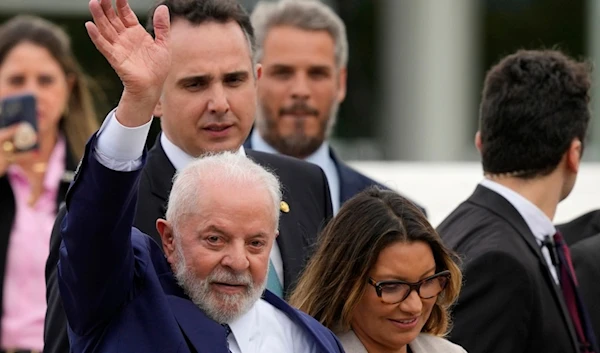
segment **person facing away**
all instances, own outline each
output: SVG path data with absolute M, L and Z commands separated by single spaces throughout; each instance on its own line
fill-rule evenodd
M 277 174 L 283 186 L 279 235 L 272 249 L 268 285 L 271 291 L 284 298 L 288 296 L 309 256 L 319 230 L 333 214 L 326 177 L 318 166 L 289 157 L 247 150 L 241 147 L 252 127 L 256 106 L 256 83 L 262 72 L 262 67 L 252 61 L 254 36 L 248 15 L 235 0 L 165 0 L 158 3 L 168 7 L 171 23 L 168 46 L 155 53 L 140 57 L 147 50 L 152 50 L 152 36 L 158 30 L 150 15 L 146 27 L 151 36 L 146 33 L 136 19 L 129 19 L 136 24 L 125 29 L 100 31 L 107 39 L 101 41 L 101 46 L 110 42 L 113 46 L 110 51 L 102 51 L 122 79 L 125 89 L 123 95 L 124 102 L 140 103 L 146 113 L 160 118 L 162 131 L 150 151 L 141 176 L 134 226 L 160 243 L 160 236 L 155 226 L 156 219 L 163 217 L 174 174 L 196 158 L 208 152 L 231 151 L 242 154 Z M 68 353 L 69 347 L 66 331 L 66 319 L 58 291 L 56 277 L 56 268 L 60 243 L 60 222 L 65 213 L 63 209 L 57 218 L 46 269 L 48 306 L 46 318 L 45 353 Z M 157 74 L 148 70 L 156 62 L 168 69 L 164 83 L 158 84 L 150 79 Z M 126 104 L 118 104 L 117 113 L 138 115 L 137 104 L 129 111 Z M 140 135 L 146 138 L 146 133 L 129 128 L 122 139 L 134 139 Z M 148 102 L 146 95 L 158 90 L 161 95 L 157 102 Z M 98 11 L 110 13 L 110 3 L 106 0 Z M 117 124 L 114 110 L 106 119 Z M 143 96 L 131 98 L 132 91 Z M 165 51 L 171 55 L 158 56 Z
M 59 204 L 63 201 L 77 163 L 83 153 L 85 142 L 98 127 L 87 81 L 71 50 L 70 38 L 59 26 L 36 16 L 17 16 L 9 19 L 0 26 L 0 101 L 17 95 L 30 94 L 35 98 L 37 121 L 36 141 L 39 148 L 22 152 L 16 138 L 19 124 L 0 128 L 0 301 L 1 305 L 0 324 L 0 352 L 21 351 L 41 352 L 43 348 L 43 321 L 46 308 L 44 278 L 44 267 L 47 256 L 50 233 Z
M 501 60 L 489 70 L 485 80 L 480 108 L 479 127 L 474 143 L 481 154 L 484 177 L 471 196 L 457 207 L 438 227 L 438 232 L 446 244 L 464 258 L 465 283 L 454 311 L 454 327 L 448 339 L 461 345 L 471 353 L 520 352 L 568 353 L 597 351 L 584 306 L 577 298 L 576 279 L 572 273 L 562 237 L 552 223 L 558 203 L 567 197 L 573 188 L 579 168 L 590 116 L 589 101 L 590 77 L 588 64 L 571 59 L 561 52 L 552 50 L 520 50 Z
M 250 17 L 255 30 L 257 43 L 255 59 L 262 64 L 264 73 L 258 84 L 258 106 L 256 124 L 244 146 L 255 150 L 286 155 L 309 161 L 320 166 L 326 174 L 335 215 L 341 204 L 366 187 L 373 185 L 384 186 L 360 173 L 341 161 L 329 144 L 328 140 L 332 133 L 337 119 L 338 110 L 346 95 L 348 44 L 345 26 L 340 17 L 330 8 L 319 1 L 294 1 L 285 0 L 277 2 L 258 1 Z
M 576 274 L 582 299 L 588 310 L 591 323 L 594 330 L 596 338 L 600 337 L 600 303 L 597 299 L 600 297 L 600 284 L 597 279 L 600 277 L 600 263 L 597 259 L 600 248 L 600 208 L 586 213 L 568 222 L 556 225 L 556 227 L 562 234 L 571 251 L 571 255 L 574 269 Z
M 346 353 L 381 353 L 385 352 L 402 353 L 440 353 L 465 352 L 465 350 L 443 338 L 449 328 L 450 318 L 449 309 L 459 294 L 461 283 L 461 272 L 452 254 L 445 246 L 425 217 L 412 203 L 393 191 L 379 189 L 374 186 L 360 192 L 343 205 L 339 212 L 325 228 L 321 236 L 316 250 L 290 299 L 290 303 L 315 318 L 338 335 Z
M 86 27 L 93 42 L 109 60 L 125 83 L 125 90 L 116 110 L 115 119 L 108 119 L 89 143 L 66 200 L 67 213 L 61 226 L 62 241 L 57 275 L 60 292 L 68 320 L 68 329 L 72 352 L 234 352 L 343 352 L 334 335 L 309 316 L 293 308 L 265 288 L 269 269 L 270 255 L 278 230 L 282 191 L 276 177 L 239 153 L 229 152 L 204 157 L 190 163 L 177 173 L 169 198 L 165 218 L 156 221 L 164 252 L 154 240 L 133 227 L 139 180 L 147 155 L 143 152 L 153 110 L 160 98 L 163 82 L 169 75 L 170 10 L 164 5 L 158 6 L 154 14 L 155 39 L 145 32 L 125 0 L 116 1 L 116 13 L 109 0 L 89 2 L 94 22 L 87 22 Z M 127 60 L 121 61 L 123 41 L 115 40 L 114 33 L 129 33 L 128 38 L 140 49 L 127 52 Z M 139 134 L 128 136 L 132 129 Z M 111 261 L 102 261 L 108 255 Z

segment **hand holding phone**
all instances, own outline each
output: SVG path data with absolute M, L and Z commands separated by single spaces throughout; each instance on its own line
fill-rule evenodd
M 11 127 L 16 125 L 16 130 L 11 140 L 2 141 L 2 147 L 5 152 L 9 151 L 15 153 L 23 152 L 35 150 L 39 147 L 38 142 L 38 129 L 37 118 L 36 101 L 34 96 L 29 94 L 7 97 L 0 102 L 0 128 Z M 12 148 L 9 144 L 12 143 Z
M 0 128 L 0 177 L 5 175 L 8 167 L 14 160 L 14 145 L 12 141 L 16 132 L 18 128 L 17 124 L 9 127 Z
M 20 95 L 5 98 L 0 103 L 0 176 L 4 175 L 8 167 L 15 159 L 18 154 L 21 153 L 34 150 L 38 148 L 37 114 L 35 98 L 31 95 Z

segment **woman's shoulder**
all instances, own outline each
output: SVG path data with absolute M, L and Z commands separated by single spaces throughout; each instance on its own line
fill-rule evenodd
M 353 330 L 348 330 L 350 331 L 336 333 L 336 335 L 346 353 L 368 353 L 364 346 L 355 334 Z
M 431 335 L 432 334 L 420 333 L 414 341 L 409 344 L 409 345 L 414 353 L 466 353 L 465 349 L 458 345 L 453 343 L 442 337 Z

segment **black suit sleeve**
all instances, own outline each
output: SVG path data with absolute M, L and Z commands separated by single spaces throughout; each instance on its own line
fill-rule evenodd
M 44 353 L 69 353 L 69 344 L 67 332 L 67 318 L 62 303 L 59 291 L 57 277 L 57 266 L 61 241 L 60 225 L 67 211 L 64 202 L 60 208 L 53 227 L 50 239 L 50 250 L 45 269 L 47 310 L 45 318 L 44 329 Z
M 600 339 L 600 300 L 600 283 L 598 280 L 600 277 L 600 261 L 598 261 L 598 254 L 600 254 L 600 233 L 581 241 L 571 247 L 571 251 L 572 259 L 579 285 L 579 290 L 583 301 L 587 308 L 596 337 Z
M 467 263 L 464 272 L 464 285 L 453 313 L 454 323 L 448 339 L 460 345 L 469 353 L 513 353 L 526 352 L 533 294 L 532 281 L 529 277 L 528 270 L 516 259 L 510 254 L 499 251 L 493 251 L 481 256 L 475 257 Z

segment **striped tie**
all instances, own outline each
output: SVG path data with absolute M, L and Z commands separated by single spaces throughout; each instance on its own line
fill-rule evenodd
M 277 275 L 277 273 L 271 260 L 269 262 L 269 269 L 267 281 L 267 289 L 276 295 L 281 298 L 283 297 L 283 289 L 281 284 Z
M 576 275 L 571 260 L 570 251 L 559 231 L 553 237 L 559 260 L 559 264 L 558 268 L 559 272 L 561 288 L 563 292 L 563 296 L 574 326 L 580 346 L 580 352 L 585 353 L 590 353 L 594 352 L 596 346 L 596 342 L 587 311 L 578 291 L 578 285 Z

